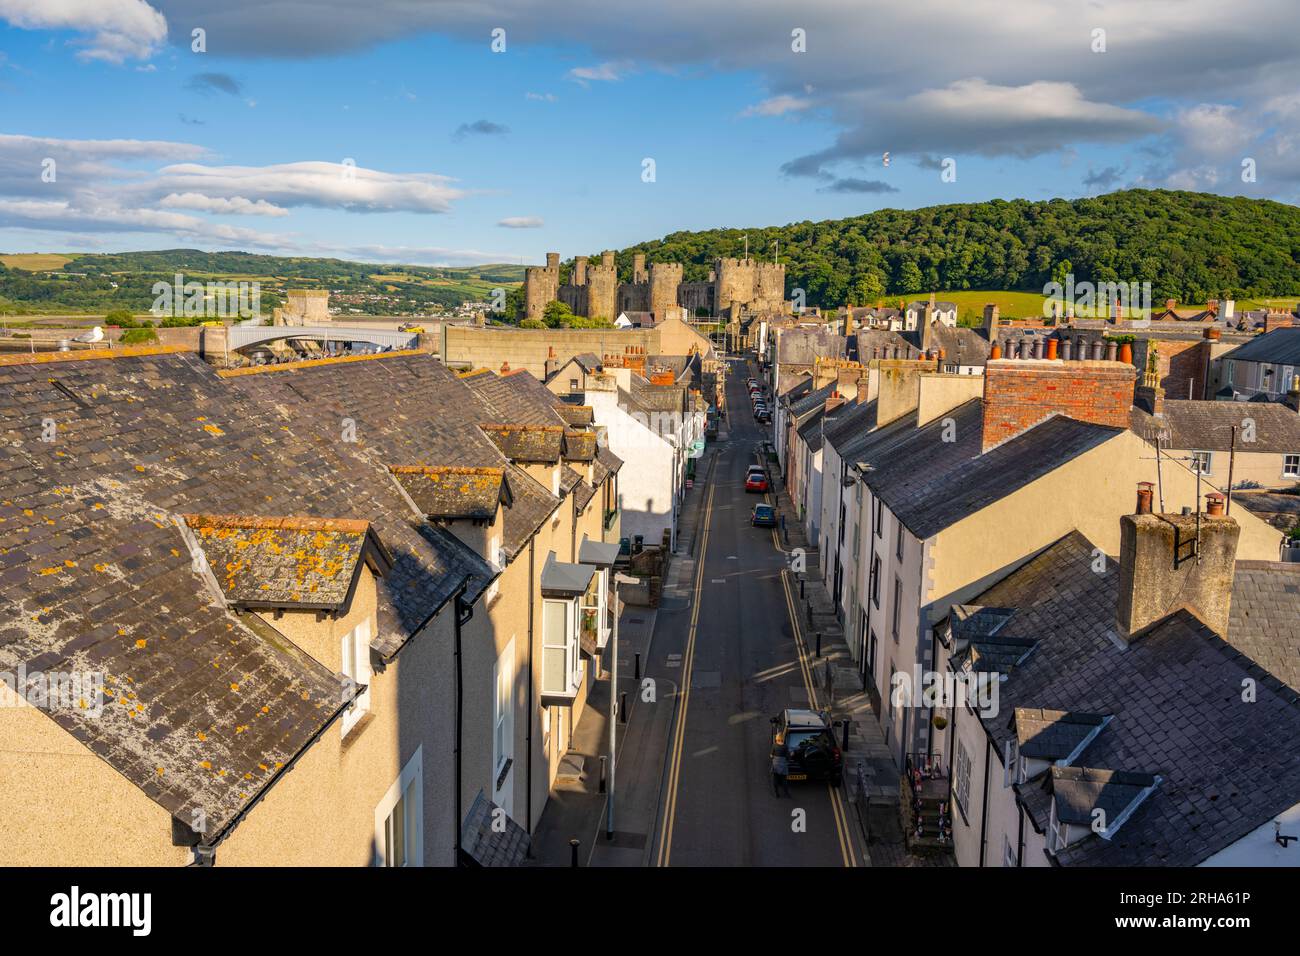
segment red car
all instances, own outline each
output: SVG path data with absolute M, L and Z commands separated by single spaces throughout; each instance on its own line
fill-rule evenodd
M 745 486 L 746 492 L 752 492 L 765 493 L 770 490 L 766 475 L 760 470 L 751 470 L 747 475 Z

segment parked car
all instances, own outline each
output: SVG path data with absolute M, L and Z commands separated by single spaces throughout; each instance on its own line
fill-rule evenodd
M 770 423 L 771 419 L 770 414 L 765 408 L 755 412 L 755 419 L 760 423 Z
M 841 785 L 843 772 L 841 750 L 836 742 L 832 723 L 826 713 L 812 710 L 788 709 L 770 720 L 773 726 L 773 745 L 784 744 L 788 751 L 788 781 L 827 780 L 834 786 Z
M 777 525 L 777 518 L 774 506 L 766 504 L 758 504 L 753 509 L 751 516 L 751 526 L 758 527 L 775 528 Z
M 759 466 L 751 466 L 746 476 L 745 487 L 746 492 L 753 492 L 764 493 L 770 490 L 767 476 L 764 470 Z

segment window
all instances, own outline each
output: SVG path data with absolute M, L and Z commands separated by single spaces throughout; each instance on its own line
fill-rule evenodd
M 542 684 L 544 693 L 567 695 L 572 693 L 571 675 L 576 665 L 576 631 L 574 617 L 574 601 L 546 599 L 543 603 L 543 629 Z
M 866 663 L 868 673 L 875 675 L 875 665 L 877 646 L 877 636 L 873 627 L 869 632 L 869 642 L 867 650 Z
M 579 384 L 579 379 L 575 378 L 571 378 L 569 381 L 569 389 L 571 393 L 576 393 L 580 391 Z
M 1289 454 L 1284 456 L 1283 471 L 1283 477 L 1300 477 L 1300 454 Z
M 345 738 L 370 708 L 370 692 L 369 685 L 371 680 L 370 657 L 370 643 L 371 635 L 369 619 L 365 619 L 341 638 L 341 668 L 344 675 L 357 685 L 364 685 L 368 688 L 354 702 L 343 715 L 341 735 Z
M 894 580 L 893 599 L 891 617 L 891 622 L 892 634 L 896 642 L 899 638 L 899 630 L 901 606 L 901 581 L 896 575 Z
M 880 594 L 881 562 L 878 555 L 873 554 L 870 572 L 870 587 L 872 602 L 876 609 L 880 609 Z
M 1019 782 L 1019 767 L 1018 740 L 1013 738 L 1007 741 L 1005 747 L 1004 774 L 1003 786 L 1008 787 Z
M 874 523 L 876 537 L 883 537 L 883 522 L 884 518 L 883 509 L 883 503 L 879 497 L 873 497 Z
M 493 672 L 494 691 L 493 706 L 493 774 L 499 781 L 507 764 L 513 757 L 513 722 L 514 712 L 513 695 L 514 659 L 515 649 L 513 637 L 494 665 Z
M 1017 862 L 1015 849 L 1010 841 L 1009 835 L 1004 834 L 1004 849 L 1003 866 L 1013 868 L 1017 866 Z
M 375 865 L 383 867 L 423 866 L 422 812 L 422 748 L 418 747 L 375 811 Z
M 901 560 L 904 554 L 904 528 L 900 519 L 896 524 L 896 557 Z
M 1193 451 L 1191 454 L 1192 458 L 1191 465 L 1193 472 L 1202 475 L 1211 475 L 1213 456 L 1211 451 Z
M 1232 385 L 1234 381 L 1235 362 L 1231 360 L 1224 362 L 1226 373 L 1226 380 L 1227 384 Z
M 963 816 L 966 818 L 969 799 L 970 782 L 972 763 L 963 742 L 959 740 L 957 744 L 957 749 L 954 782 L 954 796 Z

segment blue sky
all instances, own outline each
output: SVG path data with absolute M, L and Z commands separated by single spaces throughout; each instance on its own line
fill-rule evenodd
M 1132 185 L 1194 188 L 1295 201 L 1300 169 L 1292 144 L 1300 131 L 1296 52 L 1277 39 L 1278 17 L 1297 23 L 1281 2 L 1253 3 L 1264 21 L 1253 38 L 1207 3 L 1191 0 L 1167 23 L 1167 4 L 1025 3 L 1012 24 L 1003 5 L 972 2 L 965 20 L 918 0 L 907 11 L 814 1 L 793 13 L 763 4 L 748 16 L 707 0 L 687 4 L 575 3 L 554 18 L 506 1 L 479 15 L 456 5 L 318 0 L 308 23 L 291 6 L 230 0 L 216 19 L 191 0 L 69 0 L 56 16 L 33 0 L 0 0 L 0 249 L 7 251 L 106 251 L 187 246 L 429 263 L 539 260 L 551 248 L 568 255 L 617 247 L 682 229 L 755 226 L 996 197 L 1071 198 Z M 1258 165 L 1257 181 L 1242 182 L 1238 167 L 1247 156 Z M 208 52 L 190 50 L 190 29 L 205 28 Z M 489 48 L 494 23 L 506 30 L 506 52 Z M 956 182 L 941 180 L 939 161 L 956 159 Z M 1095 50 L 1094 24 L 1105 24 L 1107 50 Z M 655 182 L 642 182 L 643 159 L 655 161 Z M 794 29 L 806 31 L 806 52 L 792 49 Z M 55 160 L 54 182 L 40 176 L 46 159 Z M 1175 65 L 1154 72 L 1153 57 Z

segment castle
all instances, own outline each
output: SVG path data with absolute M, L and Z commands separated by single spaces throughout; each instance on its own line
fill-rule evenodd
M 650 313 L 657 323 L 682 308 L 688 317 L 700 314 L 738 319 L 742 312 L 788 312 L 784 294 L 785 268 L 782 264 L 757 261 L 751 258 L 717 258 L 707 281 L 683 282 L 683 264 L 653 262 L 647 271 L 645 254 L 634 254 L 631 281 L 619 283 L 614 251 L 605 251 L 596 264 L 584 256 L 576 257 L 568 285 L 559 285 L 559 253 L 547 253 L 545 266 L 528 267 L 525 271 L 525 318 L 541 318 L 548 303 L 559 300 L 576 314 L 594 318 L 613 319 L 623 313 Z

